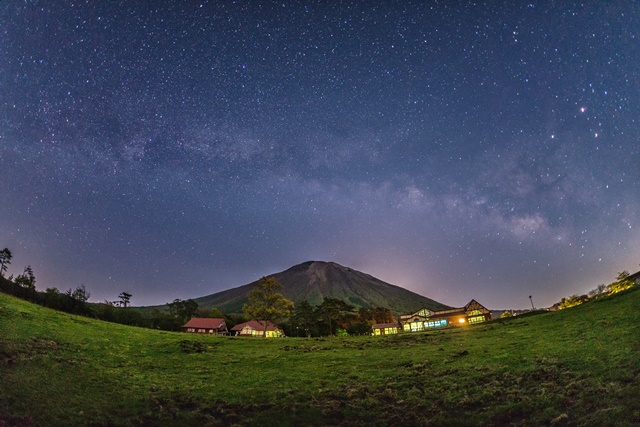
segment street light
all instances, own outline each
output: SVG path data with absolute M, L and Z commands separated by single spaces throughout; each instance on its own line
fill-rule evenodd
M 535 308 L 532 300 L 532 296 L 530 294 L 529 298 L 531 302 L 532 310 L 535 311 Z

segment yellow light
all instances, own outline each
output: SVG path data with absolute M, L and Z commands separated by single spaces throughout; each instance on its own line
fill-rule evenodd
M 459 321 L 459 323 L 465 323 L 465 319 L 463 318 L 461 318 L 457 321 Z

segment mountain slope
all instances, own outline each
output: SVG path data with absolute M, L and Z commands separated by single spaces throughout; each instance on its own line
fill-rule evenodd
M 449 308 L 448 306 L 400 287 L 387 283 L 369 275 L 332 262 L 308 261 L 281 272 L 270 275 L 284 286 L 283 294 L 296 303 L 306 300 L 313 305 L 319 305 L 324 298 L 334 298 L 342 300 L 358 308 L 363 307 L 386 307 L 396 314 L 414 311 L 426 307 L 436 310 Z M 250 290 L 257 285 L 258 280 L 249 284 L 195 299 L 201 307 L 216 307 L 227 313 L 238 313 L 242 311 L 242 305 L 248 302 L 247 295 Z

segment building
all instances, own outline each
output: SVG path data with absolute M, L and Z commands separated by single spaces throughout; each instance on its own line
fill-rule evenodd
M 250 321 L 238 324 L 234 326 L 231 330 L 237 336 L 264 336 L 265 328 L 265 324 L 263 321 L 251 320 Z M 282 330 L 276 326 L 269 322 L 267 322 L 266 337 L 280 337 L 285 335 Z
M 228 330 L 225 321 L 221 318 L 191 318 L 186 324 L 182 326 L 183 332 L 192 333 L 203 333 L 221 335 L 228 335 Z
M 449 326 L 461 326 L 469 324 L 473 324 L 491 320 L 491 314 L 489 310 L 473 299 L 468 304 L 463 307 L 437 311 L 424 308 L 414 313 L 403 315 L 398 318 L 401 330 L 405 332 L 413 332 Z
M 399 331 L 399 324 L 395 322 L 394 323 L 390 323 L 372 324 L 372 335 L 376 336 L 381 335 L 386 335 L 397 334 Z

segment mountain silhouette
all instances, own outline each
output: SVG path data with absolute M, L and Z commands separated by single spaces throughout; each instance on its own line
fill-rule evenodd
M 408 313 L 426 307 L 435 310 L 446 309 L 450 307 L 431 299 L 400 287 L 385 282 L 365 273 L 332 262 L 314 261 L 309 261 L 294 266 L 284 271 L 266 276 L 275 278 L 283 287 L 282 293 L 296 304 L 306 299 L 311 305 L 318 305 L 326 298 L 333 298 L 345 301 L 358 309 L 362 307 L 386 307 L 396 314 Z M 257 280 L 246 285 L 194 299 L 200 306 L 206 308 L 215 307 L 226 313 L 241 313 L 243 304 L 248 303 L 247 294 L 258 284 Z

